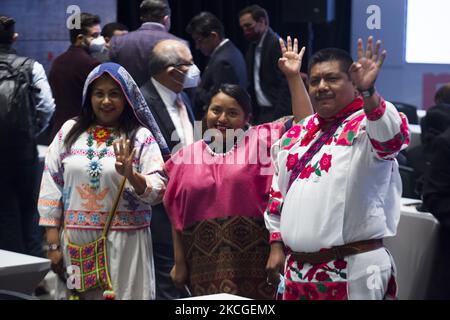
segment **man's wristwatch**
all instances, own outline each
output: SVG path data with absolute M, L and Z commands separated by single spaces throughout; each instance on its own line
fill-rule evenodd
M 369 98 L 373 96 L 375 92 L 375 87 L 372 87 L 366 90 L 364 90 L 358 89 L 359 93 L 364 97 L 362 98 Z
M 60 249 L 61 248 L 60 244 L 58 244 L 52 243 L 54 244 L 50 244 L 44 245 L 44 250 L 47 251 L 56 251 Z

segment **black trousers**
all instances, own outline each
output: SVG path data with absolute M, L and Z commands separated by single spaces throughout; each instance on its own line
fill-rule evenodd
M 42 244 L 44 229 L 38 226 L 39 216 L 37 209 L 37 200 L 40 182 L 40 177 L 42 173 L 42 167 L 37 158 L 19 163 L 0 163 L 0 249 L 41 257 L 43 256 Z
M 155 271 L 156 295 L 156 300 L 169 300 L 187 297 L 187 294 L 177 289 L 173 283 L 170 276 L 170 272 L 174 265 L 174 254 L 171 228 L 171 224 L 164 207 L 161 203 L 160 205 L 152 206 L 152 215 L 151 226 L 152 238 L 153 252 Z

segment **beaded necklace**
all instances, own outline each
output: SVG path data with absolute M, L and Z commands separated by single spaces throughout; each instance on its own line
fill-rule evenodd
M 88 135 L 87 140 L 88 149 L 87 154 L 87 158 L 90 160 L 88 165 L 87 172 L 90 178 L 90 188 L 95 190 L 99 189 L 100 185 L 100 176 L 103 169 L 99 159 L 103 158 L 107 153 L 108 148 L 112 145 L 118 134 L 116 130 L 112 130 L 104 127 L 92 127 L 87 130 Z M 105 142 L 105 146 L 98 154 L 98 156 L 95 156 L 95 151 L 93 147 L 94 141 L 95 140 L 98 146 Z

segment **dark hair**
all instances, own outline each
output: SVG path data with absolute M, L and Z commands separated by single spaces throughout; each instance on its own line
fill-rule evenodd
M 349 75 L 349 69 L 353 63 L 353 59 L 349 53 L 341 49 L 335 48 L 327 48 L 318 51 L 311 57 L 308 65 L 308 75 L 310 75 L 313 66 L 319 63 L 331 61 L 337 61 L 340 65 L 341 71 Z
M 269 24 L 269 17 L 266 10 L 258 5 L 251 5 L 247 7 L 246 7 L 239 12 L 239 18 L 246 14 L 251 14 L 252 18 L 257 22 L 264 18 L 268 26 Z
M 145 0 L 141 3 L 139 13 L 140 11 L 140 17 L 142 22 L 154 22 L 161 23 L 165 16 L 170 16 L 171 10 L 169 4 L 167 0 Z
M 448 84 L 446 84 L 439 89 L 436 93 L 434 98 L 435 102 L 436 105 L 445 104 L 450 104 L 450 83 Z
M 221 39 L 225 37 L 224 27 L 220 20 L 213 14 L 209 12 L 202 12 L 193 18 L 192 18 L 186 28 L 186 32 L 191 35 L 196 34 L 206 37 L 210 35 L 213 31 L 217 33 Z
M 0 16 L 0 44 L 4 44 L 8 45 L 12 44 L 13 38 L 15 31 L 15 21 L 13 18 L 6 16 Z
M 91 97 L 93 86 L 98 79 L 90 84 L 87 91 L 85 104 L 82 108 L 80 116 L 76 120 L 76 122 L 67 135 L 64 141 L 64 146 L 68 152 L 72 146 L 82 133 L 87 131 L 89 127 L 93 125 L 95 119 L 95 115 L 91 103 Z M 131 141 L 132 147 L 137 132 L 141 125 L 134 114 L 131 106 L 126 102 L 124 109 L 119 122 L 119 130 L 125 133 L 127 139 Z M 118 85 L 120 89 L 120 85 L 118 84 Z
M 83 35 L 87 35 L 88 33 L 88 29 L 92 27 L 101 23 L 100 17 L 99 16 L 88 13 L 81 13 L 80 16 L 80 29 L 74 28 L 69 31 L 70 35 L 70 40 L 73 45 L 76 42 L 77 38 L 80 34 Z
M 101 34 L 103 37 L 107 37 L 109 38 L 113 37 L 115 31 L 118 30 L 123 31 L 127 31 L 129 30 L 128 27 L 120 23 L 114 22 L 104 25 L 104 26 L 102 29 Z
M 252 113 L 252 105 L 251 98 L 249 94 L 245 89 L 240 86 L 236 84 L 222 84 L 218 89 L 214 91 L 211 97 L 213 97 L 221 92 L 235 99 L 243 110 L 246 116 L 251 117 Z

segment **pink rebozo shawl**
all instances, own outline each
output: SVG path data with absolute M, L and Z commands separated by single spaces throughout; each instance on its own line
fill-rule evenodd
M 255 217 L 262 217 L 269 198 L 269 193 L 273 175 L 273 169 L 270 157 L 270 148 L 281 137 L 285 130 L 284 123 L 276 122 L 250 128 L 245 134 L 244 139 L 240 140 L 231 151 L 224 154 L 215 154 L 203 139 L 180 150 L 166 163 L 165 170 L 169 178 L 169 182 L 164 197 L 164 205 L 173 226 L 179 231 L 197 222 L 216 218 L 236 216 Z

